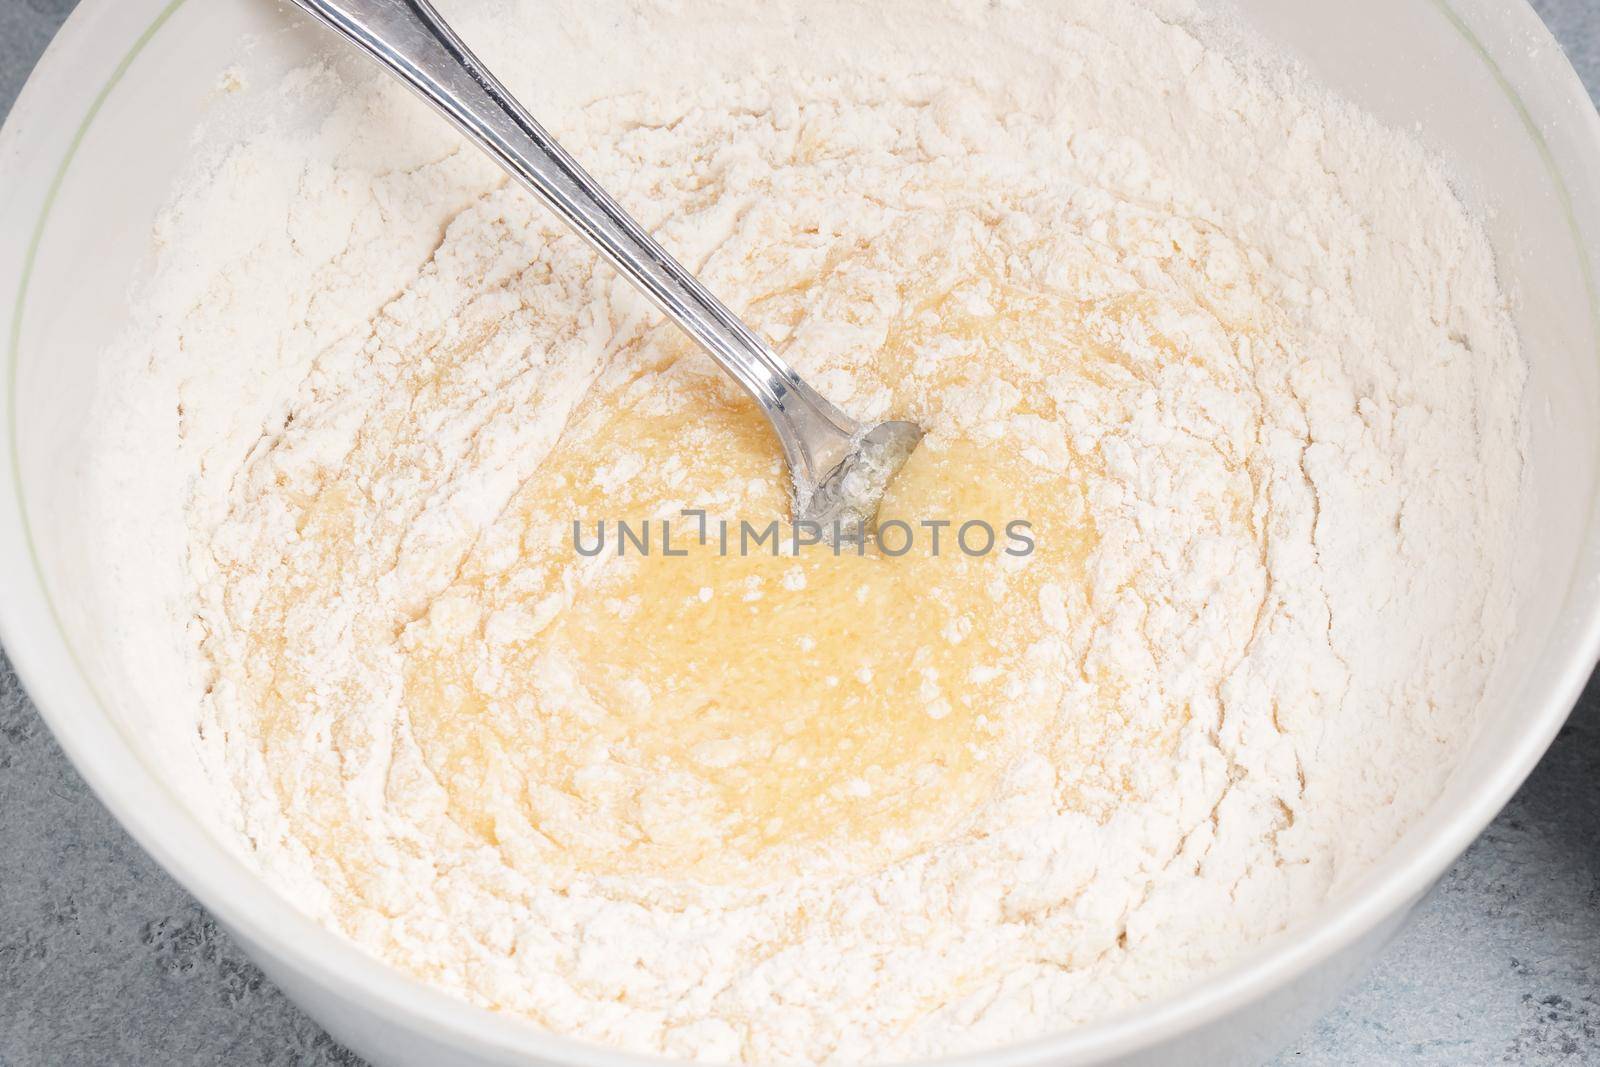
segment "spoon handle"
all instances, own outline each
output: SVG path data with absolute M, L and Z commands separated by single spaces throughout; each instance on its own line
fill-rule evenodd
M 850 454 L 857 425 L 803 382 L 793 370 L 661 246 L 557 143 L 473 54 L 427 0 L 293 0 L 300 7 L 362 49 L 437 110 L 552 209 L 701 346 L 761 404 L 778 432 L 797 483 L 814 485 Z

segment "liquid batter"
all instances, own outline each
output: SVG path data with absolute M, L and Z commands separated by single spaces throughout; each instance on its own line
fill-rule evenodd
M 451 805 L 491 841 L 498 813 L 486 811 L 471 782 L 502 773 L 525 783 L 525 806 L 513 815 L 579 869 L 718 879 L 763 870 L 883 863 L 949 833 L 990 790 L 1000 767 L 1052 719 L 1054 680 L 1026 669 L 1022 654 L 1034 640 L 1040 588 L 1049 580 L 1080 587 L 1095 535 L 1085 509 L 1082 462 L 1053 470 L 1029 462 L 1005 441 L 980 443 L 962 435 L 937 437 L 913 456 L 883 503 L 881 519 L 923 529 L 921 542 L 899 556 L 739 541 L 726 549 L 709 522 L 704 546 L 695 520 L 678 519 L 679 558 L 658 541 L 653 554 L 628 557 L 624 545 L 588 563 L 576 558 L 567 531 L 575 516 L 672 517 L 693 506 L 760 529 L 789 510 L 786 482 L 770 432 L 752 403 L 710 378 L 697 354 L 690 369 L 658 362 L 622 396 L 598 393 L 578 409 L 575 428 L 511 504 L 521 520 L 468 558 L 458 579 L 407 637 L 409 701 L 423 751 L 458 784 Z M 995 531 L 1038 512 L 1038 558 L 963 554 L 956 527 L 979 520 Z M 985 347 L 1026 326 L 1003 307 L 981 327 L 965 320 L 947 297 L 915 311 L 923 326 Z M 940 396 L 989 367 L 915 378 L 922 395 Z M 936 555 L 924 519 L 952 523 Z M 908 381 L 888 351 L 876 373 Z M 940 420 L 936 405 L 919 405 L 918 417 Z M 551 678 L 576 680 L 576 687 L 541 685 Z M 1056 344 L 1061 337 L 1031 336 L 1029 344 Z
M 1058 430 L 1056 455 L 1028 454 L 1027 442 L 965 429 L 957 407 L 978 390 L 1014 397 L 1009 415 L 1042 429 L 1060 426 L 1056 394 L 1077 403 L 1166 373 L 1178 346 L 1152 334 L 1147 366 L 1132 366 L 1098 334 L 1145 328 L 1144 301 L 1090 302 L 1019 286 L 986 270 L 942 292 L 907 282 L 884 348 L 857 373 L 886 384 L 892 411 L 909 413 L 934 431 L 891 485 L 878 517 L 916 532 L 901 555 L 797 547 L 790 540 L 721 545 L 720 522 L 760 529 L 789 514 L 787 480 L 774 439 L 754 403 L 723 381 L 701 355 L 663 327 L 618 353 L 624 384 L 591 388 L 550 453 L 436 598 L 396 635 L 409 725 L 429 770 L 445 788 L 451 817 L 491 847 L 506 837 L 539 843 L 540 862 L 584 872 L 745 883 L 799 870 L 837 874 L 885 864 L 960 830 L 1016 756 L 1060 728 L 1097 738 L 1120 716 L 1126 682 L 1114 666 L 1070 668 L 1040 651 L 1041 637 L 1089 602 L 1087 569 L 1098 543 L 1087 498 L 1103 480 L 1101 457 L 1080 455 Z M 354 471 L 316 480 L 299 534 L 313 570 L 288 586 L 251 641 L 273 665 L 294 657 L 281 622 L 307 587 L 334 588 L 372 508 Z M 572 524 L 676 519 L 677 555 L 614 541 L 592 559 L 575 550 Z M 1249 541 L 1249 479 L 1235 469 L 1196 519 Z M 1167 758 L 1189 713 L 1176 707 L 1155 722 L 1119 731 L 1123 744 L 1150 758 Z M 439 352 L 405 404 L 409 418 L 428 424 L 454 360 L 471 361 L 473 351 Z M 295 729 L 294 693 L 277 670 L 256 699 L 285 729 Z M 956 531 L 973 520 L 996 532 L 995 550 L 962 552 Z M 1027 521 L 1031 552 L 1008 554 L 997 546 L 1010 523 Z M 1079 768 L 1100 763 L 1092 748 L 1071 756 Z M 706 543 L 689 508 L 708 512 Z M 936 359 L 941 346 L 979 359 Z M 1067 684 L 1078 688 L 1070 708 L 1059 699 Z M 802 284 L 787 300 L 817 300 Z

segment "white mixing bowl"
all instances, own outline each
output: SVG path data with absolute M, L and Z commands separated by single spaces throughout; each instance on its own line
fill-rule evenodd
M 97 625 L 83 533 L 83 433 L 101 351 L 126 321 L 125 295 L 191 131 L 226 66 L 238 60 L 249 76 L 287 69 L 328 43 L 308 28 L 285 30 L 285 16 L 271 0 L 83 0 L 33 75 L 0 137 L 0 344 L 4 344 L 4 431 L 0 462 L 0 636 L 34 700 L 74 763 L 125 827 L 245 945 L 269 976 L 344 1043 L 381 1065 L 658 1063 L 554 1037 L 529 1024 L 467 1006 L 393 971 L 311 922 L 247 871 L 197 820 L 174 785 L 192 772 L 175 737 L 190 726 L 179 709 L 143 705 L 115 683 L 116 633 Z M 1600 322 L 1591 260 L 1600 240 L 1600 119 L 1553 39 L 1522 0 L 1239 0 L 1243 17 L 1300 56 L 1319 77 L 1387 121 L 1415 129 L 1454 160 L 1476 201 L 1494 207 L 1490 227 L 1531 369 L 1527 407 L 1531 443 L 1519 560 L 1520 628 L 1490 691 L 1481 730 L 1441 798 L 1359 885 L 1212 981 L 1103 1024 L 958 1061 L 992 1065 L 1258 1063 L 1324 1011 L 1397 929 L 1415 903 L 1497 812 L 1542 755 L 1591 672 L 1600 643 L 1600 526 L 1595 505 L 1600 456 Z

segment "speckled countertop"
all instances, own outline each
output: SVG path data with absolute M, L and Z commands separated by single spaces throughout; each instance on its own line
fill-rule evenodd
M 359 1065 L 361 1061 L 332 1041 L 268 982 L 198 905 L 129 839 L 70 767 L 0 655 L 0 1067 L 164 1067 L 195 1064 Z M 1368 979 L 1277 1061 L 1279 1065 L 1600 1065 L 1600 680 L 1598 675 L 1553 748 L 1515 799 L 1440 884 Z M 8 109 L 31 67 L 76 0 L 0 0 L 0 114 Z M 1600 97 L 1600 0 L 1534 0 L 1594 93 Z

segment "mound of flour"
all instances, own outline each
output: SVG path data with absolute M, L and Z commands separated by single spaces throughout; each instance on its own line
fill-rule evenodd
M 98 505 L 110 531 L 102 556 L 130 630 L 139 690 L 195 714 L 196 805 L 286 897 L 382 958 L 465 999 L 631 1050 L 744 1062 L 872 1062 L 983 1048 L 1079 1025 L 1181 987 L 1312 912 L 1378 858 L 1442 789 L 1511 625 L 1510 526 L 1520 487 L 1522 364 L 1485 235 L 1428 153 L 1251 50 L 1184 0 L 898 3 L 558 2 L 443 5 L 518 91 L 597 177 L 823 390 L 862 419 L 894 414 L 871 354 L 915 326 L 931 291 L 968 318 L 995 314 L 997 291 L 1024 291 L 1069 319 L 1083 349 L 1036 358 L 1027 345 L 945 353 L 985 371 L 926 400 L 951 433 L 1011 443 L 1041 472 L 1090 468 L 1084 504 L 1099 539 L 1079 584 L 1046 582 L 1028 608 L 1027 668 L 1059 687 L 1025 697 L 1057 717 L 1040 744 L 1010 755 L 991 793 L 956 831 L 883 864 L 741 883 L 575 870 L 550 858 L 571 825 L 529 826 L 515 761 L 452 762 L 422 737 L 407 705 L 407 628 L 436 615 L 465 563 L 508 545 L 507 509 L 560 443 L 583 400 L 655 372 L 670 339 L 646 304 L 405 92 L 340 59 L 310 65 L 271 86 L 232 80 L 165 215 L 127 339 L 110 356 Z M 738 55 L 721 67 L 681 63 L 689 55 Z M 487 672 L 501 637 L 484 625 Z

